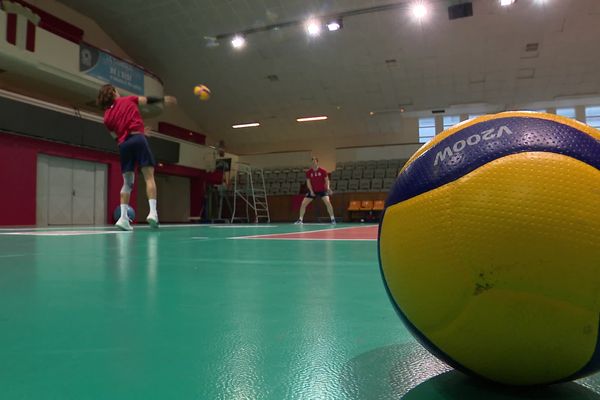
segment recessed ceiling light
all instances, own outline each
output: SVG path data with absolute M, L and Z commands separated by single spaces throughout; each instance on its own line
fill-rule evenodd
M 414 18 L 418 20 L 422 20 L 428 14 L 428 10 L 426 4 L 422 1 L 416 1 L 418 2 L 414 2 L 411 6 L 411 12 Z
M 317 36 L 320 34 L 321 30 L 321 24 L 318 20 L 314 19 L 310 19 L 312 20 L 308 20 L 305 24 L 305 28 L 307 32 L 310 36 Z
M 260 123 L 256 122 L 252 122 L 254 123 L 247 123 L 232 125 L 232 128 L 236 129 L 243 128 L 256 127 L 260 126 Z
M 335 21 L 331 21 L 327 23 L 327 29 L 330 31 L 336 31 L 342 28 L 342 24 L 341 20 L 337 20 Z
M 231 41 L 232 46 L 236 49 L 239 49 L 244 47 L 246 43 L 246 41 L 244 37 L 240 35 L 237 35 L 233 37 Z
M 329 117 L 325 116 L 316 116 L 314 117 L 306 117 L 296 118 L 297 122 L 305 122 L 316 121 L 325 120 Z
M 508 6 L 515 3 L 517 1 L 515 0 L 500 0 L 500 5 L 503 6 Z

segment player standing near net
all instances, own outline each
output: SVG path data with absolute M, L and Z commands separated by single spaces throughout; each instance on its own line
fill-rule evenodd
M 157 191 L 154 176 L 154 167 L 156 163 L 146 138 L 145 127 L 138 106 L 155 103 L 176 104 L 176 98 L 171 96 L 159 97 L 127 96 L 121 97 L 118 91 L 114 86 L 108 84 L 101 87 L 97 97 L 97 103 L 104 111 L 104 123 L 118 143 L 122 173 L 124 182 L 120 194 L 120 217 L 116 224 L 119 229 L 129 231 L 133 230 L 127 215 L 130 196 L 134 183 L 134 173 L 136 164 L 140 167 L 146 184 L 146 191 L 149 203 L 150 211 L 146 219 L 151 227 L 157 228 L 159 224 L 157 210 Z
M 299 218 L 296 224 L 302 224 L 306 208 L 317 196 L 320 197 L 325 204 L 332 224 L 336 224 L 332 205 L 328 196 L 333 193 L 330 188 L 330 184 L 327 171 L 325 169 L 318 167 L 318 158 L 314 157 L 312 159 L 312 167 L 306 173 L 307 180 L 306 181 L 307 187 L 309 191 L 306 195 L 301 204 Z

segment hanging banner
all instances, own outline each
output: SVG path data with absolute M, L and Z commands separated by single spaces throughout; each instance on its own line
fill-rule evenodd
M 90 76 L 100 79 L 117 87 L 128 91 L 136 95 L 144 95 L 144 71 L 140 68 L 134 65 L 119 59 L 97 48 L 81 43 L 80 46 L 80 71 Z

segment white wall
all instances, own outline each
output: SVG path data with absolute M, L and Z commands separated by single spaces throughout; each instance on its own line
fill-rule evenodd
M 253 167 L 265 168 L 288 167 L 307 167 L 311 165 L 311 161 L 312 153 L 309 151 L 297 151 L 295 152 L 275 153 L 269 154 L 243 155 L 239 157 L 239 161 L 248 164 Z
M 397 159 L 409 159 L 421 146 L 421 144 L 404 144 L 400 145 L 391 145 L 381 146 L 336 149 L 336 156 L 337 162 L 358 161 Z

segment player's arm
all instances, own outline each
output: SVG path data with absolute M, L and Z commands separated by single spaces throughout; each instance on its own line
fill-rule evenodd
M 137 97 L 138 101 L 138 105 L 147 105 L 161 103 L 166 105 L 177 104 L 177 99 L 173 96 L 166 96 L 162 97 L 152 96 L 139 96 Z
M 332 192 L 330 188 L 330 181 L 327 175 L 325 178 L 325 185 L 326 191 L 329 195 Z
M 307 185 L 307 189 L 308 188 L 311 195 L 314 196 L 314 192 L 311 184 L 310 179 L 307 179 L 306 181 Z

